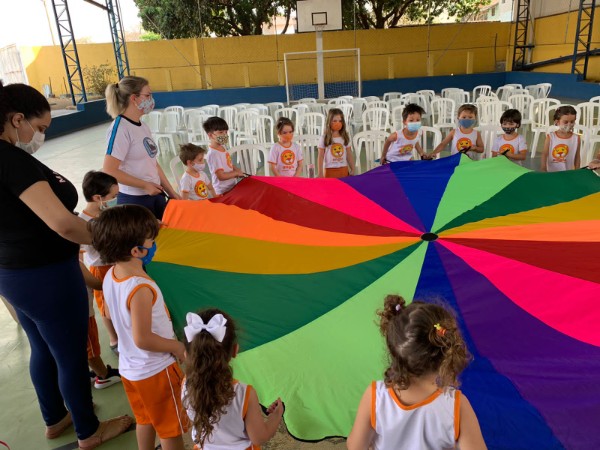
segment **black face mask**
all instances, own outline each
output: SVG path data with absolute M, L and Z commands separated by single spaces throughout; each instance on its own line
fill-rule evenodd
M 516 128 L 514 127 L 502 127 L 502 130 L 507 134 L 511 134 L 515 132 Z

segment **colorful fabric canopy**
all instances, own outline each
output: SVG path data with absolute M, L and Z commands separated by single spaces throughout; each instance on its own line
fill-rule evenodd
M 475 359 L 462 375 L 462 388 L 476 410 L 488 448 L 509 449 L 600 448 L 600 306 L 600 178 L 585 170 L 554 173 L 534 173 L 501 158 L 473 162 L 463 155 L 438 160 L 392 163 L 359 176 L 340 179 L 247 178 L 223 198 L 207 202 L 171 201 L 168 207 L 156 257 L 147 269 L 161 287 L 177 328 L 181 329 L 187 312 L 214 305 L 235 317 L 241 330 L 241 354 L 235 359 L 235 377 L 253 385 L 266 405 L 280 395 L 286 404 L 285 420 L 290 433 L 300 439 L 317 440 L 329 436 L 347 436 L 352 425 L 359 399 L 371 380 L 382 378 L 386 362 L 385 346 L 376 326 L 376 312 L 388 292 L 428 301 L 444 301 L 456 310 L 468 346 Z

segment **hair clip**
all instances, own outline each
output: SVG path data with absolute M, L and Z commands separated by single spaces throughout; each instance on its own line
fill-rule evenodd
M 395 309 L 397 312 L 401 310 L 401 305 L 399 304 L 398 303 L 395 307 Z
M 435 329 L 438 336 L 444 336 L 447 330 L 438 323 L 437 322 L 434 326 Z

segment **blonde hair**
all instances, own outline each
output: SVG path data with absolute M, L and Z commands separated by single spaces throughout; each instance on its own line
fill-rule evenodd
M 344 141 L 344 146 L 349 146 L 350 138 L 346 129 L 346 124 L 343 111 L 337 108 L 331 108 L 328 112 L 326 120 L 324 143 L 326 147 L 332 144 L 333 140 L 333 131 L 331 128 L 331 122 L 335 116 L 340 116 L 342 123 L 342 127 L 339 131 L 340 137 L 342 137 Z
M 149 84 L 148 80 L 144 78 L 135 76 L 128 76 L 123 78 L 117 83 L 112 83 L 108 85 L 105 91 L 106 103 L 106 109 L 109 115 L 114 118 L 123 113 L 129 105 L 129 99 L 132 94 L 139 94 L 144 87 Z

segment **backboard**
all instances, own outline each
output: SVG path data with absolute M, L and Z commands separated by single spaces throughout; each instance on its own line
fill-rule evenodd
M 306 32 L 325 31 L 342 30 L 342 9 L 341 0 L 297 0 L 297 32 L 301 33 Z

